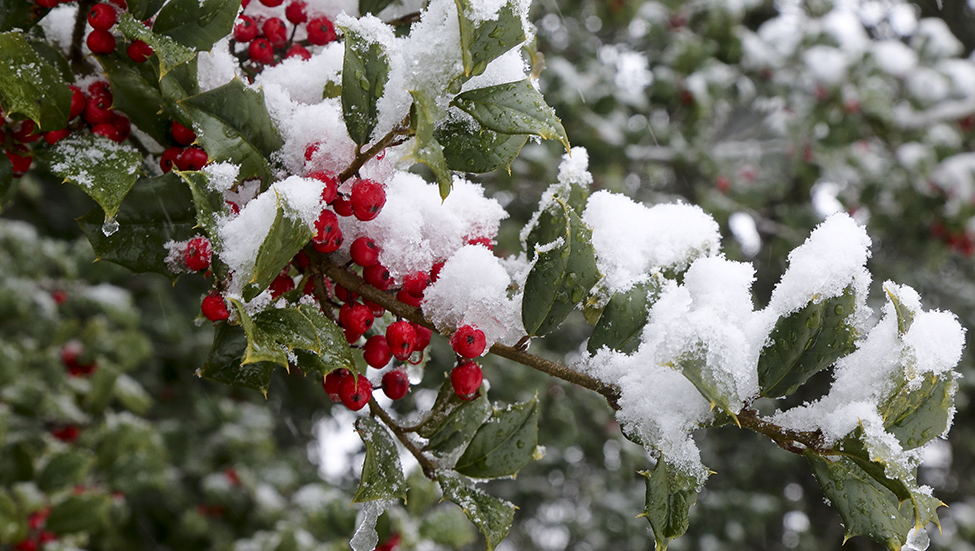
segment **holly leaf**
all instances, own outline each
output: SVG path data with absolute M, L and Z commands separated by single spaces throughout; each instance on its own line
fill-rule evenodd
M 511 1 L 507 2 L 498 12 L 495 19 L 480 21 L 475 18 L 473 6 L 477 0 L 455 0 L 458 10 L 461 48 L 465 75 L 469 77 L 482 74 L 489 63 L 526 40 L 523 24 L 521 17 L 517 15 Z
M 255 326 L 274 341 L 284 346 L 289 350 L 299 348 L 318 353 L 321 352 L 322 344 L 319 340 L 317 331 L 311 320 L 306 317 L 301 311 L 295 308 L 272 308 L 257 314 L 254 318 Z
M 433 99 L 429 97 L 427 93 L 422 91 L 411 91 L 414 100 L 411 119 L 414 123 L 416 128 L 414 150 L 411 156 L 414 160 L 429 167 L 435 175 L 438 185 L 441 198 L 446 199 L 452 187 L 452 175 L 445 159 L 443 148 L 434 136 L 434 130 L 436 122 L 432 114 L 436 109 Z
M 456 396 L 449 379 L 442 386 L 431 415 L 416 432 L 429 440 L 423 449 L 439 457 L 451 457 L 458 450 L 468 445 L 478 430 L 492 414 L 492 408 L 484 393 L 472 400 L 465 401 Z M 451 396 L 442 402 L 441 398 L 447 391 Z
M 953 399 L 955 384 L 949 373 L 941 376 L 930 374 L 923 376 L 920 386 L 913 388 L 904 381 L 880 409 L 884 422 L 885 429 L 896 437 L 905 449 L 913 449 L 922 446 L 934 438 L 944 433 L 949 427 L 954 404 Z
M 225 323 L 216 323 L 214 337 L 208 357 L 203 367 L 196 372 L 197 376 L 233 386 L 255 389 L 261 391 L 266 397 L 272 374 L 276 364 L 268 362 L 261 362 L 246 364 L 241 364 L 241 359 L 247 350 L 248 342 L 247 336 L 243 328 Z
M 128 11 L 136 20 L 143 21 L 149 19 L 152 15 L 156 14 L 165 2 L 165 0 L 127 0 Z
M 914 320 L 914 312 L 903 303 L 898 296 L 895 290 L 890 289 L 885 284 L 884 290 L 888 298 L 892 304 L 897 318 L 898 334 L 901 337 L 905 335 L 910 328 Z
M 306 371 L 310 368 L 316 370 L 325 375 L 336 369 L 346 368 L 352 371 L 356 370 L 355 361 L 343 331 L 335 322 L 329 319 L 321 312 L 317 306 L 309 305 L 302 305 L 297 308 L 311 323 L 315 330 L 321 347 L 319 352 L 315 353 L 299 349 L 295 351 L 302 369 Z
M 452 104 L 474 117 L 484 128 L 506 134 L 530 134 L 539 136 L 545 139 L 558 139 L 568 151 L 569 145 L 564 128 L 552 109 L 546 104 L 542 95 L 526 80 L 471 90 L 455 97 Z
M 849 321 L 856 305 L 853 288 L 849 286 L 842 295 L 810 303 L 798 311 L 778 320 L 770 335 L 769 342 L 762 351 L 758 366 L 759 382 L 762 396 L 773 398 L 788 396 L 813 375 L 829 367 L 839 358 L 854 350 L 856 333 Z
M 452 120 L 443 124 L 436 130 L 434 137 L 442 146 L 443 156 L 448 169 L 472 173 L 484 173 L 503 168 L 510 171 L 510 165 L 527 141 L 526 135 L 500 133 L 485 129 L 475 122 L 471 125 L 459 120 Z
M 475 488 L 467 486 L 454 474 L 448 471 L 438 472 L 438 479 L 444 498 L 458 505 L 469 519 L 485 537 L 486 545 L 486 551 L 491 551 L 507 536 L 514 519 L 515 506 L 507 501 L 491 496 Z
M 389 5 L 393 3 L 394 0 L 359 0 L 359 10 L 360 14 L 378 14 Z
M 445 379 L 439 390 L 433 406 L 430 409 L 426 416 L 416 427 L 416 431 L 418 435 L 424 438 L 429 439 L 443 427 L 449 417 L 453 415 L 459 410 L 468 406 L 477 400 L 466 401 L 459 398 L 454 390 L 449 379 Z
M 0 0 L 0 32 L 19 30 L 25 32 L 35 25 L 39 18 L 35 16 L 34 9 L 38 6 L 33 2 L 29 2 L 22 0 Z
M 160 78 L 165 75 L 174 67 L 182 64 L 196 57 L 196 52 L 190 47 L 186 47 L 167 35 L 154 32 L 137 20 L 130 13 L 122 13 L 119 17 L 117 28 L 125 37 L 131 40 L 140 40 L 146 43 L 152 48 L 158 62 L 159 74 Z
M 201 171 L 174 171 L 187 185 L 192 197 L 192 202 L 195 206 L 196 220 L 198 224 L 207 233 L 214 244 L 219 245 L 219 235 L 217 221 L 217 216 L 223 210 L 225 202 L 222 192 L 216 191 L 210 187 L 208 173 Z
M 54 455 L 41 471 L 37 479 L 37 484 L 41 491 L 52 492 L 70 486 L 75 486 L 84 482 L 95 461 L 94 455 L 88 450 L 72 448 Z
M 76 185 L 95 200 L 104 209 L 106 222 L 115 217 L 123 200 L 139 178 L 141 171 L 142 155 L 133 147 L 118 144 L 106 138 L 92 134 L 80 135 L 76 134 L 59 141 L 50 152 L 50 167 L 52 172 L 63 179 Z
M 253 363 L 272 363 L 288 369 L 288 358 L 286 350 L 260 327 L 255 322 L 247 313 L 242 303 L 235 299 L 228 299 L 236 310 L 240 324 L 244 331 L 247 338 L 247 345 L 241 361 L 242 366 Z
M 19 542 L 26 538 L 28 531 L 26 519 L 26 514 L 20 511 L 15 500 L 10 495 L 7 489 L 0 487 L 0 542 Z
M 343 28 L 345 48 L 342 77 L 342 102 L 344 119 L 350 137 L 360 146 L 367 143 L 378 122 L 377 101 L 384 93 L 389 71 L 388 56 L 382 43 L 371 41 L 355 29 Z
M 582 221 L 576 212 L 560 199 L 555 199 L 547 211 L 551 216 L 551 225 L 538 225 L 529 237 L 529 241 L 542 244 L 534 246 L 537 258 L 527 277 L 522 308 L 522 318 L 528 335 L 543 335 L 556 328 L 584 298 L 599 279 L 599 274 L 591 241 L 591 231 Z M 549 239 L 553 233 L 557 236 L 544 242 L 538 238 Z
M 708 367 L 705 354 L 695 351 L 691 351 L 679 356 L 674 362 L 673 367 L 682 373 L 699 391 L 710 404 L 712 408 L 717 407 L 732 418 L 738 424 L 736 412 L 732 410 L 729 397 L 730 391 L 724 381 L 718 379 L 714 370 Z
M 358 488 L 353 498 L 353 503 L 406 497 L 407 488 L 396 445 L 388 431 L 377 421 L 371 417 L 359 417 L 354 424 L 366 448 L 366 455 Z
M 645 510 L 642 514 L 649 522 L 653 531 L 657 551 L 665 551 L 672 540 L 681 536 L 687 531 L 689 510 L 696 502 L 698 494 L 698 484 L 696 480 L 674 469 L 661 455 L 655 467 L 649 471 L 638 472 L 645 478 L 646 484 Z
M 60 535 L 81 532 L 96 532 L 108 525 L 111 506 L 111 498 L 106 495 L 89 492 L 79 495 L 71 495 L 59 503 L 54 505 L 46 521 L 45 529 Z
M 258 250 L 253 270 L 243 291 L 243 295 L 246 300 L 250 300 L 266 289 L 281 270 L 309 241 L 313 237 L 313 232 L 286 201 L 283 197 L 277 196 L 277 208 L 274 221 Z
M 490 417 L 477 431 L 454 468 L 459 473 L 474 478 L 496 478 L 514 475 L 533 458 L 537 444 L 538 430 L 538 408 L 537 397 L 529 401 L 510 405 L 503 409 L 494 409 Z
M 160 112 L 160 108 L 167 104 L 160 91 L 156 70 L 147 64 L 138 64 L 126 62 L 116 56 L 98 56 L 97 58 L 111 85 L 113 96 L 113 107 L 125 113 L 133 124 L 159 143 L 165 144 L 171 139 L 169 118 Z
M 608 302 L 599 318 L 589 339 L 587 349 L 590 354 L 594 354 L 604 346 L 614 350 L 629 352 L 635 350 L 639 342 L 638 336 L 648 321 L 648 311 L 659 296 L 663 282 L 663 275 L 654 274 L 649 281 L 633 285 L 629 290 L 616 293 Z
M 172 0 L 163 6 L 155 18 L 152 29 L 156 33 L 169 37 L 186 47 L 199 51 L 208 51 L 221 39 L 231 33 L 241 3 L 240 0 Z
M 64 129 L 67 125 L 72 93 L 57 69 L 44 60 L 31 46 L 21 31 L 0 32 L 0 103 L 3 107 L 5 115 L 20 114 L 32 120 L 44 131 Z

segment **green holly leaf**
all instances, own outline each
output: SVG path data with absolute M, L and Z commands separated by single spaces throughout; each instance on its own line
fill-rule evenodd
M 96 532 L 108 525 L 111 506 L 111 498 L 107 495 L 88 492 L 80 495 L 71 495 L 59 503 L 53 505 L 51 512 L 46 521 L 46 529 L 60 535 L 81 532 Z
M 439 390 L 433 406 L 422 421 L 416 427 L 416 431 L 419 436 L 429 439 L 441 429 L 450 417 L 454 415 L 457 411 L 466 407 L 477 400 L 464 401 L 458 397 L 449 379 L 445 379 Z
M 895 313 L 897 317 L 898 335 L 902 336 L 906 334 L 913 322 L 915 313 L 902 302 L 895 292 L 885 286 L 884 289 L 888 298 L 894 307 Z
M 59 141 L 50 152 L 50 167 L 52 172 L 63 179 L 76 185 L 95 200 L 104 209 L 106 222 L 115 217 L 123 200 L 141 175 L 142 155 L 135 148 L 116 143 L 106 138 L 92 134 L 80 135 L 76 134 Z
M 710 404 L 712 408 L 716 407 L 731 417 L 737 425 L 736 412 L 731 408 L 729 395 L 732 389 L 728 388 L 728 383 L 718 378 L 719 373 L 708 367 L 705 354 L 698 351 L 684 353 L 674 361 L 673 367 L 682 373 L 699 391 Z
M 355 29 L 343 28 L 345 48 L 342 77 L 342 97 L 343 113 L 349 135 L 359 146 L 367 143 L 378 122 L 377 101 L 384 93 L 389 71 L 388 56 L 382 43 L 371 41 Z
M 247 345 L 241 361 L 242 366 L 254 363 L 272 363 L 288 369 L 288 358 L 286 350 L 258 325 L 247 313 L 240 301 L 233 299 L 228 300 L 236 309 L 239 321 L 247 337 Z
M 591 231 L 582 221 L 576 212 L 560 199 L 554 199 L 547 212 L 552 216 L 552 225 L 540 225 L 530 234 L 529 242 L 538 243 L 535 247 L 537 258 L 527 277 L 522 309 L 522 317 L 525 328 L 529 335 L 543 335 L 556 328 L 585 297 L 599 279 L 595 256 L 591 241 Z M 551 238 L 553 233 L 557 236 L 547 241 L 539 240 Z
M 323 376 L 336 369 L 345 368 L 355 372 L 356 367 L 354 358 L 343 331 L 335 322 L 325 316 L 317 306 L 311 305 L 302 305 L 297 308 L 311 323 L 315 330 L 321 347 L 320 351 L 313 353 L 309 351 L 298 349 L 294 351 L 298 357 L 298 364 L 307 372 L 309 369 L 319 371 Z
M 26 538 L 28 531 L 26 520 L 26 514 L 20 511 L 15 500 L 11 496 L 5 488 L 0 487 L 0 543 L 13 543 L 21 541 Z
M 855 306 L 855 297 L 852 287 L 848 287 L 842 295 L 810 303 L 798 311 L 778 320 L 770 335 L 769 342 L 762 351 L 758 366 L 759 381 L 762 396 L 773 398 L 788 396 L 813 375 L 829 367 L 838 359 L 854 350 L 856 334 L 850 322 Z
M 165 75 L 174 67 L 182 64 L 196 57 L 196 52 L 190 47 L 184 46 L 169 36 L 151 30 L 130 14 L 122 13 L 119 17 L 117 28 L 125 37 L 131 40 L 140 40 L 146 43 L 152 48 L 158 62 L 159 74 L 160 78 Z
M 473 4 L 477 0 L 455 0 L 458 10 L 461 46 L 465 76 L 473 76 L 482 74 L 488 64 L 508 51 L 526 40 L 522 19 L 516 13 L 512 2 L 506 3 L 499 11 L 496 18 L 492 20 L 478 21 L 473 17 Z
M 530 401 L 510 405 L 503 409 L 494 409 L 490 417 L 477 431 L 454 468 L 459 473 L 474 478 L 496 478 L 514 475 L 534 457 L 538 434 L 538 400 L 534 398 Z
M 121 373 L 113 386 L 113 397 L 117 399 L 126 409 L 143 417 L 153 405 L 153 398 L 138 381 L 129 376 Z
M 245 86 L 237 78 L 226 84 L 206 92 L 180 100 L 178 104 L 184 108 L 196 131 L 198 141 L 207 153 L 211 162 L 227 161 L 240 166 L 239 175 L 241 180 L 252 178 L 270 179 L 271 174 L 268 158 L 283 146 L 283 141 L 272 120 L 265 105 L 262 91 L 255 91 Z
M 428 166 L 434 174 L 437 180 L 441 198 L 444 199 L 448 196 L 452 186 L 452 175 L 445 159 L 443 148 L 434 136 L 436 121 L 432 114 L 437 111 L 434 101 L 425 91 L 411 91 L 414 100 L 411 119 L 416 126 L 415 147 L 411 157 L 416 161 Z
M 246 364 L 242 364 L 241 359 L 244 355 L 248 346 L 247 336 L 243 328 L 225 323 L 216 323 L 213 342 L 207 359 L 203 367 L 196 372 L 197 376 L 234 386 L 260 390 L 266 397 L 272 374 L 276 364 L 269 362 L 261 362 Z
M 139 180 L 124 200 L 116 216 L 118 231 L 106 236 L 102 229 L 104 224 L 104 215 L 101 209 L 96 208 L 78 220 L 98 259 L 112 262 L 123 266 L 137 273 L 150 272 L 162 274 L 174 281 L 177 276 L 168 267 L 165 260 L 168 254 L 165 244 L 170 241 L 184 241 L 197 234 L 195 213 L 190 193 L 173 173 L 159 177 Z
M 194 58 L 188 62 L 174 67 L 162 77 L 157 78 L 160 91 L 165 99 L 174 102 L 172 107 L 168 102 L 163 104 L 164 111 L 172 119 L 182 119 L 186 116 L 175 106 L 175 102 L 200 94 L 198 74 L 198 58 Z
M 25 32 L 35 25 L 40 18 L 34 14 L 35 3 L 22 0 L 0 0 L 0 32 L 4 32 L 18 30 Z
M 663 276 L 655 273 L 649 281 L 636 284 L 628 290 L 614 294 L 603 310 L 588 342 L 587 349 L 590 354 L 594 354 L 604 346 L 619 351 L 632 352 L 639 344 L 638 336 L 648 321 L 648 311 L 659 296 L 663 283 Z
M 394 0 L 359 0 L 359 14 L 378 14 L 389 5 L 393 3 Z
M 506 134 L 530 134 L 539 136 L 545 139 L 558 139 L 568 151 L 569 145 L 564 128 L 552 109 L 546 104 L 542 95 L 532 85 L 528 79 L 520 81 L 471 90 L 455 97 L 452 104 L 474 117 L 484 128 Z
M 282 197 L 277 196 L 278 205 L 275 218 L 268 232 L 258 250 L 253 270 L 244 289 L 243 295 L 246 300 L 250 300 L 266 289 L 281 270 L 310 240 L 313 236 L 313 232 Z
M 879 409 L 884 421 L 885 429 L 896 437 L 905 449 L 912 449 L 922 446 L 948 429 L 954 404 L 953 397 L 956 386 L 950 373 L 939 375 L 929 374 L 924 376 L 920 386 L 914 388 L 903 381 Z
M 455 452 L 468 445 L 476 433 L 491 415 L 493 410 L 484 393 L 472 400 L 464 401 L 457 396 L 449 380 L 445 380 L 430 416 L 416 432 L 429 440 L 423 449 L 439 457 L 451 457 Z M 449 397 L 443 398 L 449 392 Z
M 172 0 L 164 5 L 156 17 L 152 28 L 153 32 L 170 37 L 184 46 L 199 51 L 208 51 L 221 39 L 231 33 L 240 5 L 240 0 Z
M 95 462 L 95 457 L 89 450 L 80 449 L 71 449 L 58 453 L 51 458 L 40 473 L 37 480 L 38 487 L 45 492 L 52 492 L 69 486 L 73 486 L 83 483 Z
M 160 112 L 160 108 L 167 104 L 160 91 L 157 73 L 148 63 L 138 64 L 126 62 L 116 56 L 98 56 L 98 60 L 111 85 L 113 96 L 113 107 L 125 113 L 133 124 L 159 143 L 167 143 L 171 139 L 170 130 L 170 117 Z
M 655 467 L 649 471 L 639 472 L 646 479 L 646 502 L 644 511 L 641 516 L 647 517 L 653 531 L 657 551 L 665 551 L 672 540 L 681 536 L 687 531 L 689 510 L 696 502 L 698 494 L 698 481 L 676 470 L 661 455 Z
M 20 114 L 34 121 L 42 131 L 57 130 L 67 127 L 72 92 L 68 87 L 58 70 L 43 59 L 31 46 L 21 31 L 0 33 L 0 103 L 3 107 L 5 115 Z
M 312 321 L 296 308 L 272 308 L 257 314 L 254 318 L 255 325 L 264 333 L 276 342 L 286 347 L 289 351 L 298 348 L 320 353 L 322 346 Z
M 49 64 L 54 67 L 66 82 L 74 81 L 75 77 L 69 63 L 60 49 L 48 42 L 43 40 L 29 39 L 28 42 L 37 54 Z
M 352 502 L 357 503 L 375 500 L 383 500 L 406 497 L 407 488 L 395 442 L 387 430 L 377 421 L 371 417 L 360 417 L 355 421 L 355 426 L 366 448 L 366 455 L 358 488 Z
M 207 234 L 218 249 L 220 244 L 217 220 L 218 214 L 222 213 L 225 206 L 225 200 L 222 192 L 213 189 L 209 184 L 209 177 L 207 173 L 202 171 L 174 171 L 187 185 L 192 197 L 192 201 L 195 206 L 196 222 Z
M 471 125 L 459 120 L 453 120 L 442 124 L 435 132 L 434 137 L 442 145 L 443 155 L 448 169 L 472 173 L 484 173 L 503 168 L 510 171 L 510 165 L 527 141 L 527 135 L 499 133 L 482 128 L 475 122 Z
M 166 1 L 164 0 L 127 0 L 128 11 L 136 20 L 143 21 L 149 19 L 152 15 L 156 14 Z
M 515 506 L 507 501 L 491 496 L 477 489 L 466 485 L 454 474 L 448 471 L 438 472 L 438 479 L 444 498 L 458 505 L 469 519 L 485 537 L 486 545 L 486 551 L 491 551 L 507 536 L 514 519 Z

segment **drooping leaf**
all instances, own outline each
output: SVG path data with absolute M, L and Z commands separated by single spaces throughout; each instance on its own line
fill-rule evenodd
M 342 101 L 344 118 L 349 135 L 360 146 L 367 143 L 378 122 L 377 101 L 384 93 L 389 74 L 388 56 L 383 44 L 370 40 L 355 29 L 343 28 L 345 44 L 345 50 L 342 77 Z
M 477 400 L 466 401 L 459 398 L 454 390 L 452 385 L 449 379 L 445 379 L 439 390 L 433 406 L 432 406 L 424 419 L 417 425 L 416 430 L 417 434 L 424 438 L 430 439 L 435 434 L 442 428 L 449 417 L 453 415 L 459 410 L 464 408 Z
M 59 141 L 50 152 L 50 170 L 63 179 L 76 185 L 95 200 L 103 209 L 107 220 L 115 217 L 123 200 L 139 178 L 141 171 L 142 155 L 134 148 L 116 143 L 106 138 L 92 134 L 82 135 L 75 134 Z
M 949 373 L 939 376 L 928 374 L 917 388 L 913 388 L 905 383 L 887 399 L 886 403 L 880 408 L 886 430 L 894 435 L 905 449 L 912 449 L 922 446 L 943 433 L 948 429 L 953 405 L 954 383 Z
M 44 131 L 63 129 L 67 126 L 72 92 L 57 69 L 44 60 L 31 46 L 21 31 L 0 32 L 0 103 L 3 107 L 5 115 L 20 114 L 34 121 Z
M 283 197 L 277 196 L 278 206 L 274 220 L 268 232 L 258 250 L 254 267 L 243 293 L 245 299 L 250 300 L 266 289 L 281 270 L 309 241 L 313 235 L 312 231 L 305 222 L 300 219 Z
M 103 231 L 104 215 L 101 209 L 95 209 L 78 220 L 98 259 L 119 264 L 137 273 L 148 272 L 159 273 L 173 280 L 177 277 L 168 267 L 165 260 L 168 253 L 165 244 L 170 241 L 185 241 L 197 233 L 195 213 L 192 206 L 190 193 L 174 174 L 139 180 L 124 200 L 116 216 L 119 230 L 107 237 Z
M 484 173 L 503 168 L 508 170 L 512 162 L 527 141 L 527 135 L 497 133 L 480 127 L 472 128 L 463 122 L 455 120 L 441 125 L 435 133 L 434 138 L 442 145 L 443 155 L 448 169 L 473 173 Z
M 457 472 L 473 478 L 496 478 L 514 475 L 533 458 L 537 444 L 538 428 L 538 407 L 537 398 L 529 401 L 511 405 L 503 409 L 494 409 L 489 419 L 479 428 L 454 467 Z
M 473 5 L 478 0 L 455 0 L 458 10 L 461 46 L 465 76 L 481 75 L 489 63 L 526 40 L 523 24 L 521 17 L 517 15 L 511 1 L 507 2 L 499 11 L 494 19 L 481 21 L 475 18 Z
M 485 537 L 486 545 L 486 551 L 491 551 L 507 536 L 514 519 L 515 506 L 507 501 L 491 496 L 478 489 L 467 486 L 455 475 L 448 471 L 438 472 L 438 481 L 443 492 L 444 498 L 460 506 L 468 518 Z
M 170 37 L 180 44 L 198 51 L 209 51 L 216 42 L 231 33 L 241 3 L 240 0 L 172 0 L 164 5 L 156 17 L 152 28 L 153 32 Z
M 196 56 L 196 52 L 190 47 L 185 46 L 168 36 L 151 30 L 128 13 L 122 13 L 119 17 L 117 28 L 129 40 L 140 40 L 146 43 L 152 48 L 158 62 L 159 73 L 160 77 L 166 75 L 171 69 L 192 59 Z
M 728 387 L 734 384 L 721 378 L 721 373 L 708 366 L 706 356 L 702 350 L 688 351 L 675 360 L 673 367 L 682 373 L 698 390 L 706 400 L 710 403 L 712 408 L 716 407 L 721 411 L 731 416 L 737 423 L 736 412 L 731 407 L 731 394 L 733 389 Z
M 436 415 L 432 415 L 417 432 L 429 440 L 423 449 L 439 457 L 456 457 L 454 453 L 470 443 L 475 434 L 492 414 L 491 404 L 483 394 L 472 400 L 466 401 L 460 400 L 456 395 L 448 379 L 441 388 L 441 396 L 445 388 L 453 397 L 448 399 L 451 406 L 445 407 L 439 410 Z M 438 408 L 436 402 L 434 408 Z
M 69 486 L 73 486 L 83 483 L 95 461 L 94 455 L 89 451 L 82 449 L 68 449 L 53 456 L 41 472 L 37 480 L 38 487 L 45 492 L 52 492 Z
M 196 131 L 198 141 L 207 153 L 211 161 L 217 162 L 228 161 L 240 166 L 239 179 L 258 178 L 266 179 L 271 176 L 268 158 L 283 145 L 283 140 L 274 125 L 264 103 L 263 92 L 255 91 L 246 87 L 237 78 L 228 83 L 209 91 L 183 99 L 179 103 L 186 111 Z
M 68 496 L 65 500 L 53 506 L 51 512 L 46 521 L 46 529 L 60 535 L 78 532 L 95 532 L 108 524 L 111 505 L 111 498 L 105 494 L 86 493 Z
M 241 362 L 242 366 L 254 363 L 271 363 L 288 369 L 288 358 L 286 350 L 274 340 L 272 336 L 263 331 L 247 313 L 242 303 L 234 299 L 228 299 L 236 310 L 238 318 L 247 338 L 247 345 Z
M 196 372 L 198 376 L 233 386 L 249 388 L 258 390 L 266 395 L 275 365 L 274 363 L 262 362 L 243 365 L 241 360 L 247 349 L 248 342 L 247 337 L 242 327 L 219 322 L 215 327 L 213 343 L 207 359 L 203 367 Z
M 555 199 L 549 210 L 554 222 L 550 227 L 553 232 L 558 231 L 557 237 L 549 241 L 539 241 L 537 235 L 531 239 L 540 244 L 535 247 L 538 256 L 527 277 L 522 308 L 522 319 L 528 335 L 543 335 L 556 328 L 584 298 L 599 279 L 599 274 L 591 241 L 591 231 L 582 221 L 578 214 L 561 200 Z M 538 233 L 546 233 L 549 229 L 540 227 Z
M 888 299 L 894 307 L 897 319 L 898 333 L 901 336 L 905 335 L 914 321 L 914 312 L 902 302 L 895 291 L 885 286 L 884 289 Z
M 147 64 L 128 63 L 115 56 L 99 56 L 98 59 L 111 85 L 113 96 L 113 107 L 125 113 L 133 124 L 159 143 L 167 143 L 170 138 L 170 117 L 159 111 L 166 103 L 160 91 L 155 70 Z
M 387 430 L 377 421 L 371 417 L 360 417 L 355 421 L 355 426 L 366 448 L 366 455 L 358 488 L 353 498 L 353 503 L 406 497 L 407 488 L 395 442 Z
M 665 551 L 672 540 L 681 536 L 687 531 L 689 510 L 696 502 L 698 494 L 698 481 L 676 470 L 661 456 L 652 470 L 639 472 L 646 478 L 646 504 L 642 516 L 646 517 L 653 530 L 657 551 Z
M 649 281 L 637 284 L 626 291 L 617 293 L 612 297 L 603 310 L 588 342 L 587 349 L 590 354 L 595 354 L 601 347 L 606 346 L 613 350 L 630 352 L 635 349 L 639 342 L 638 336 L 648 321 L 648 312 L 660 293 L 664 278 L 658 274 L 654 274 Z
M 842 295 L 811 303 L 794 313 L 777 321 L 766 346 L 762 351 L 758 366 L 759 382 L 762 396 L 774 398 L 786 396 L 792 393 L 813 375 L 827 368 L 839 358 L 854 350 L 856 334 L 849 320 L 854 311 L 855 299 L 852 287 L 848 287 Z
M 393 3 L 394 0 L 359 0 L 359 10 L 360 14 L 378 14 L 389 5 Z
M 412 156 L 414 160 L 428 166 L 434 174 L 437 180 L 441 198 L 445 199 L 448 195 L 452 186 L 452 175 L 445 159 L 443 148 L 434 136 L 435 121 L 432 112 L 435 108 L 434 101 L 424 91 L 411 91 L 414 100 L 411 119 L 416 125 L 415 146 Z
M 174 67 L 162 77 L 158 79 L 160 91 L 165 99 L 174 103 L 201 93 L 198 77 L 198 58 L 194 58 L 188 62 Z M 163 104 L 164 111 L 177 119 L 177 110 L 172 108 L 169 104 Z
M 458 95 L 451 103 L 475 118 L 482 126 L 493 131 L 508 134 L 530 134 L 539 136 L 545 139 L 559 139 L 568 151 L 569 145 L 564 128 L 552 109 L 545 102 L 541 94 L 526 80 L 471 90 Z

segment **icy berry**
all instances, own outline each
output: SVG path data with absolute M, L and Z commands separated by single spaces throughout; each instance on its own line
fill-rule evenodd
M 116 46 L 116 40 L 114 36 L 110 31 L 97 29 L 91 32 L 86 39 L 86 43 L 90 51 L 94 54 L 107 54 L 113 52 Z
M 362 179 L 357 181 L 352 187 L 350 200 L 352 205 L 353 212 L 356 218 L 362 221 L 367 221 L 375 219 L 382 209 L 386 201 L 386 195 L 384 187 L 380 183 L 366 179 Z
M 372 395 L 372 385 L 365 376 L 347 377 L 341 384 L 339 390 L 339 395 L 343 404 L 351 410 L 357 411 L 363 408 L 369 401 Z
M 117 10 L 111 5 L 105 3 L 101 3 L 93 6 L 89 11 L 87 15 L 88 24 L 94 29 L 99 30 L 109 30 L 117 21 Z
M 73 425 L 69 425 L 62 427 L 51 430 L 51 433 L 55 438 L 63 442 L 70 443 L 74 442 L 79 436 L 80 432 L 77 426 Z
M 398 301 L 411 306 L 419 308 L 423 300 L 423 296 L 416 296 L 409 293 L 404 290 L 401 290 L 397 292 L 396 298 Z
M 454 351 L 460 356 L 466 358 L 476 358 L 483 354 L 486 347 L 486 341 L 484 333 L 480 330 L 470 325 L 465 325 L 457 329 L 450 339 L 450 343 Z
M 404 277 L 402 287 L 403 291 L 413 296 L 422 298 L 425 290 L 430 285 L 430 276 L 426 272 L 418 271 Z
M 92 128 L 91 132 L 96 135 L 101 136 L 116 142 L 121 142 L 122 140 L 117 128 L 113 125 L 109 123 L 99 123 Z
M 144 63 L 147 59 L 153 55 L 154 51 L 146 42 L 139 40 L 135 40 L 127 47 L 127 55 L 134 63 Z
M 274 54 L 272 44 L 266 38 L 255 38 L 250 44 L 248 48 L 249 60 L 263 64 L 268 64 L 273 62 L 274 58 Z
M 209 158 L 203 149 L 196 147 L 188 147 L 181 152 L 175 163 L 178 169 L 182 171 L 196 171 L 201 170 L 206 164 Z
M 191 270 L 196 271 L 200 271 L 209 268 L 212 254 L 210 242 L 206 237 L 199 236 L 191 239 L 188 241 L 183 257 L 185 265 Z
M 402 361 L 407 360 L 415 349 L 417 342 L 417 336 L 414 328 L 409 321 L 398 321 L 389 325 L 386 330 L 386 340 L 393 356 Z
M 173 121 L 171 125 L 171 133 L 175 141 L 180 145 L 187 146 L 193 143 L 196 139 L 196 135 L 193 130 L 183 125 L 177 121 Z
M 387 397 L 392 400 L 398 400 L 404 397 L 409 392 L 409 379 L 405 371 L 401 369 L 394 369 L 385 373 L 382 378 L 382 388 Z
M 336 214 L 345 217 L 353 216 L 353 209 L 351 201 L 342 195 L 338 195 L 331 204 Z
M 483 380 L 481 369 L 477 363 L 467 360 L 454 367 L 450 374 L 450 378 L 452 386 L 456 394 L 463 400 L 468 400 L 474 397 L 481 385 Z
M 393 279 L 387 268 L 386 268 L 380 264 L 375 264 L 368 267 L 363 270 L 363 278 L 367 283 L 376 288 L 384 291 L 393 285 Z
M 340 324 L 346 329 L 356 334 L 361 335 L 370 329 L 373 323 L 374 319 L 371 309 L 363 304 L 351 303 L 342 307 L 348 306 L 343 315 L 342 309 L 340 309 Z
M 351 372 L 346 367 L 331 371 L 324 379 L 323 382 L 323 387 L 327 394 L 333 402 L 337 402 L 341 401 L 340 394 L 340 390 L 342 382 L 347 379 L 353 377 Z
M 334 173 L 327 171 L 315 171 L 308 174 L 307 177 L 321 181 L 325 184 L 321 196 L 323 203 L 328 204 L 332 203 L 336 197 L 340 183 L 339 180 Z
M 379 263 L 379 255 L 380 249 L 373 239 L 366 236 L 362 236 L 353 241 L 350 247 L 350 254 L 353 261 L 358 265 L 364 267 L 368 267 Z
M 319 216 L 315 223 L 316 234 L 312 239 L 312 244 L 318 252 L 325 253 L 331 253 L 338 249 L 343 241 L 342 232 L 338 225 L 336 214 L 325 208 Z
M 288 21 L 295 25 L 296 25 L 306 22 L 308 18 L 306 11 L 306 2 L 299 0 L 295 0 L 288 5 L 285 10 L 285 14 Z
M 392 357 L 389 345 L 386 338 L 381 335 L 375 335 L 368 338 L 363 348 L 363 357 L 368 365 L 378 369 L 384 367 L 388 364 Z
M 229 319 L 229 312 L 222 296 L 214 290 L 203 299 L 201 308 L 203 315 L 212 322 Z
M 337 36 L 332 22 L 326 17 L 318 17 L 307 22 L 307 32 L 309 42 L 316 45 L 325 45 L 336 40 Z
M 257 37 L 259 30 L 258 26 L 252 18 L 241 14 L 233 30 L 234 39 L 239 42 L 249 42 Z

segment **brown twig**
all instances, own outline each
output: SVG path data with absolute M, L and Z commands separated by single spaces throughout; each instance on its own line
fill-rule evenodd
M 403 445 L 417 460 L 425 476 L 432 481 L 437 479 L 436 472 L 437 468 L 433 461 L 423 453 L 421 449 L 408 437 L 402 427 L 391 418 L 387 412 L 380 407 L 374 398 L 369 401 L 370 411 L 372 415 L 379 418 L 394 434 Z
M 831 449 L 827 448 L 821 431 L 797 431 L 784 428 L 769 422 L 759 417 L 757 411 L 746 407 L 737 414 L 737 419 L 741 427 L 751 430 L 768 437 L 781 447 L 787 451 L 802 455 L 806 450 L 811 450 L 823 455 L 834 453 Z
M 386 135 L 363 153 L 358 152 L 349 167 L 344 170 L 339 176 L 340 181 L 343 182 L 356 175 L 364 164 L 384 149 L 393 145 L 397 137 L 409 135 L 410 117 L 408 114 L 403 120 Z
M 82 43 L 87 25 L 87 15 L 89 11 L 94 4 L 96 0 L 78 0 L 78 9 L 72 35 L 72 41 L 69 54 L 71 66 L 75 73 L 80 73 L 85 72 L 86 67 L 83 63 L 84 58 L 82 47 Z

